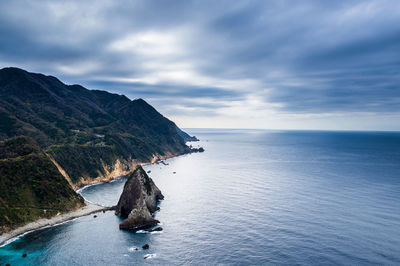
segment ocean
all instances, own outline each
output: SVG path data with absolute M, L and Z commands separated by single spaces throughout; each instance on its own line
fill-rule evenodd
M 138 265 L 142 264 L 159 265 L 393 265 L 400 265 L 400 133 L 387 132 L 282 131 L 193 129 L 187 131 L 202 140 L 191 145 L 204 147 L 206 152 L 180 156 L 166 160 L 167 165 L 157 164 L 144 167 L 165 196 L 155 217 L 161 221 L 162 232 L 149 233 L 120 231 L 118 226 L 122 219 L 109 212 L 79 218 L 66 223 L 27 234 L 0 248 L 0 265 L 7 263 L 14 265 Z M 126 179 L 122 178 L 115 181 L 88 187 L 80 192 L 89 201 L 107 206 L 116 205 Z M 147 251 L 140 248 L 146 243 L 151 246 Z M 26 258 L 21 258 L 23 253 L 29 254 Z

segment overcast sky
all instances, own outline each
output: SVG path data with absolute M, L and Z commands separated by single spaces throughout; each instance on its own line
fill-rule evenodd
M 0 67 L 15 66 L 31 71 L 55 76 L 67 84 L 80 84 L 90 89 L 100 89 L 127 95 L 130 99 L 143 98 L 181 127 L 278 128 L 311 129 L 400 130 L 400 1 L 261 1 L 188 1 L 148 1 L 54 1 L 0 1 Z

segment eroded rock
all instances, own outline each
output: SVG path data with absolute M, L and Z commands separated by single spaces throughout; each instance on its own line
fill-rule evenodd
M 157 202 L 164 198 L 161 192 L 154 183 L 152 179 L 147 174 L 140 165 L 129 177 L 125 184 L 124 188 L 116 208 L 115 214 L 122 217 L 127 218 L 119 225 L 120 229 L 129 230 L 137 230 L 139 229 L 154 226 L 160 222 L 152 217 L 152 215 L 157 209 Z

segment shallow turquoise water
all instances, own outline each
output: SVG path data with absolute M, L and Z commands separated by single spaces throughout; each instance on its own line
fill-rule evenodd
M 6 246 L 0 248 L 0 265 L 7 263 L 14 265 L 89 265 L 186 264 L 205 265 L 222 264 L 239 265 L 243 264 L 282 265 L 400 265 L 400 133 L 389 133 L 270 131 L 227 130 L 192 130 L 202 141 L 193 145 L 202 145 L 207 152 L 182 156 L 168 160 L 169 165 L 153 165 L 145 167 L 165 196 L 160 205 L 161 211 L 156 213 L 156 218 L 162 221 L 163 233 L 132 233 L 118 230 L 118 225 L 121 220 L 111 212 L 99 213 L 96 219 L 91 215 L 61 225 L 30 233 Z M 89 187 L 81 192 L 88 200 L 105 205 L 116 205 L 125 180 L 121 179 L 114 182 Z M 139 248 L 147 242 L 151 249 L 144 251 Z M 152 258 L 144 259 L 145 254 L 153 254 Z M 28 258 L 21 258 L 22 253 L 28 253 Z

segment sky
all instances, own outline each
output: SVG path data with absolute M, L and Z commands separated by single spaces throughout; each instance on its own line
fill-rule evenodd
M 400 130 L 400 0 L 352 1 L 272 1 L 174 0 L 112 1 L 107 0 L 85 1 L 17 1 L 0 1 L 0 68 L 11 66 L 55 76 L 66 84 L 80 84 L 89 89 L 98 89 L 126 95 L 131 99 L 143 98 L 163 114 L 184 128 L 243 128 L 349 130 Z

